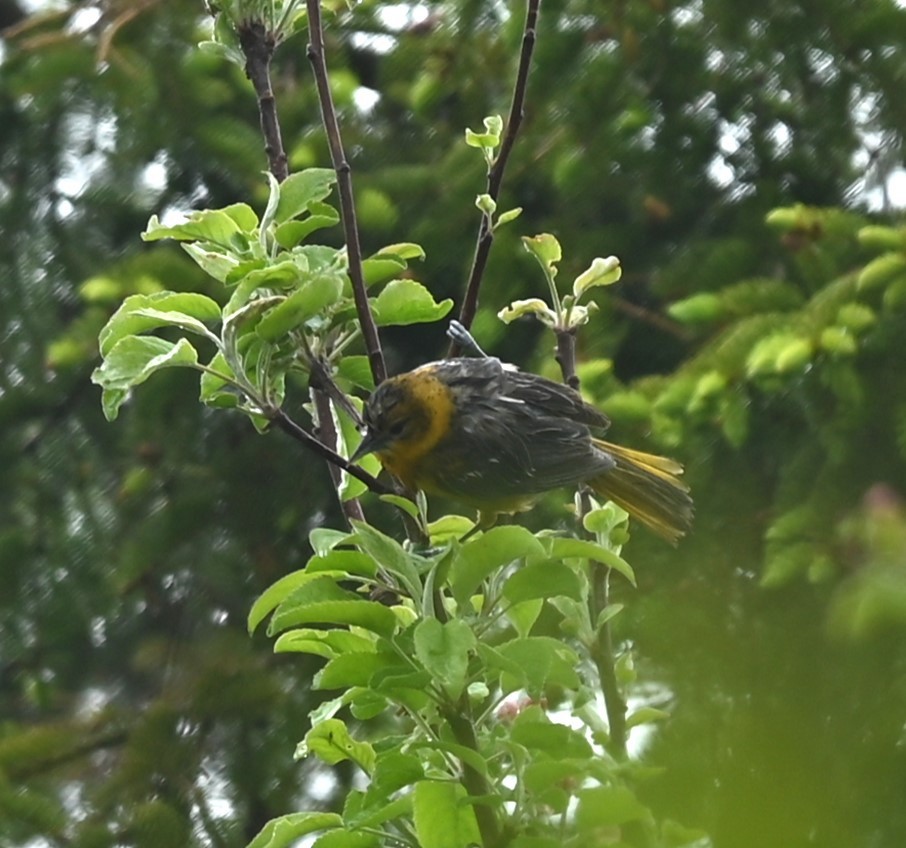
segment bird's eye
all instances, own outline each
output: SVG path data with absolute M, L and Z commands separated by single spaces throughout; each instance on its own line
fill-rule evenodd
M 398 419 L 389 426 L 387 431 L 389 436 L 395 438 L 401 436 L 406 429 L 406 419 Z

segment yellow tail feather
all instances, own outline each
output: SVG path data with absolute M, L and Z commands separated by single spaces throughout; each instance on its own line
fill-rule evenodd
M 589 481 L 588 485 L 601 497 L 613 501 L 670 543 L 675 544 L 692 528 L 693 504 L 688 488 L 678 477 L 683 473 L 683 466 L 668 458 L 637 451 L 596 439 L 595 444 L 613 457 L 616 463 L 614 468 Z

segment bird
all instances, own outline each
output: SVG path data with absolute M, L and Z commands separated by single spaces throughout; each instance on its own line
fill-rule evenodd
M 527 510 L 546 492 L 565 487 L 586 486 L 602 499 L 613 501 L 659 536 L 674 545 L 691 529 L 694 509 L 688 487 L 682 481 L 683 465 L 671 459 L 627 448 L 599 438 L 609 428 L 609 418 L 570 387 L 486 355 L 478 357 L 454 357 L 428 363 L 383 381 L 368 398 L 363 409 L 364 436 L 351 461 L 375 452 L 383 467 L 408 489 L 447 497 L 478 510 L 480 527 L 492 526 L 499 515 Z

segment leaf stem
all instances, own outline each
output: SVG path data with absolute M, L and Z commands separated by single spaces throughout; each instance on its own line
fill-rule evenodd
M 497 157 L 489 170 L 486 193 L 497 203 L 507 162 L 515 143 L 520 126 L 524 117 L 524 107 L 531 61 L 536 39 L 537 20 L 541 0 L 527 0 L 526 15 L 519 61 L 510 109 L 506 124 L 506 128 Z M 489 216 L 482 213 L 473 260 L 458 321 L 469 329 L 477 311 L 479 293 L 494 236 Z M 461 349 L 458 343 L 452 342 L 449 356 L 459 355 Z
M 386 369 L 377 328 L 369 304 L 363 274 L 361 249 L 356 218 L 351 170 L 345 154 L 336 113 L 329 84 L 324 47 L 320 0 L 306 0 L 309 28 L 309 43 L 307 52 L 316 82 L 323 122 L 329 146 L 332 163 L 337 176 L 341 215 L 347 249 L 348 267 L 357 312 L 375 384 L 380 384 L 386 377 Z

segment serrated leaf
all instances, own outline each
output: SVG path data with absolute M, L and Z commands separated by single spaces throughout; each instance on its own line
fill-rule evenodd
M 196 332 L 205 331 L 204 322 L 218 322 L 221 317 L 221 309 L 213 299 L 197 293 L 164 291 L 148 295 L 140 294 L 128 296 L 99 333 L 99 346 L 102 357 L 106 355 L 119 340 L 131 335 L 138 335 L 169 323 L 176 324 L 180 320 L 188 322 L 198 322 L 192 325 Z M 144 310 L 154 310 L 146 315 L 139 314 Z
M 574 690 L 579 687 L 580 681 L 576 669 L 579 664 L 578 657 L 572 649 L 558 640 L 548 637 L 530 636 L 511 640 L 499 646 L 497 650 L 500 655 L 520 669 L 519 678 L 506 680 L 507 674 L 502 675 L 502 683 L 505 691 L 513 691 L 519 688 L 525 688 L 534 693 L 541 691 L 547 685 L 553 684 Z
M 280 185 L 279 198 L 274 215 L 274 221 L 279 224 L 295 218 L 307 210 L 314 204 L 325 199 L 331 192 L 336 181 L 336 174 L 333 169 L 319 168 L 310 168 L 290 175 Z
M 582 558 L 601 563 L 621 574 L 635 586 L 636 582 L 634 571 L 631 566 L 614 551 L 595 542 L 571 538 L 556 537 L 551 539 L 550 556 L 560 558 Z
M 355 531 L 354 539 L 358 546 L 369 555 L 385 570 L 399 579 L 411 597 L 419 597 L 421 593 L 421 580 L 413 556 L 403 549 L 400 543 L 363 522 L 353 521 L 352 525 Z
M 416 833 L 420 848 L 463 848 L 470 845 L 482 845 L 482 840 L 472 807 L 461 803 L 465 793 L 460 784 L 447 781 L 420 781 L 414 787 L 413 814 Z
M 314 754 L 330 766 L 348 759 L 358 764 L 365 772 L 370 774 L 374 768 L 376 756 L 371 744 L 357 741 L 352 737 L 343 721 L 333 718 L 324 721 L 314 726 L 307 734 L 297 750 L 297 758 Z
M 443 317 L 452 309 L 453 301 L 449 298 L 438 303 L 424 286 L 414 280 L 392 280 L 371 303 L 378 326 L 405 325 L 435 321 Z
M 451 566 L 450 583 L 457 603 L 464 604 L 485 578 L 502 566 L 526 556 L 542 556 L 545 552 L 544 545 L 525 528 L 513 525 L 497 527 L 491 529 L 477 538 L 470 540 L 458 550 Z
M 554 562 L 541 562 L 522 566 L 509 577 L 503 587 L 503 596 L 513 604 L 535 599 L 544 599 L 560 595 L 579 600 L 581 596 L 581 586 L 579 578 L 575 571 L 562 563 Z
M 437 618 L 427 618 L 418 624 L 414 632 L 414 644 L 416 657 L 454 701 L 458 698 L 465 685 L 470 652 L 474 649 L 476 642 L 473 632 L 465 622 L 456 619 L 441 623 Z
M 313 623 L 355 625 L 382 635 L 389 635 L 396 629 L 396 617 L 390 609 L 377 602 L 369 601 L 354 593 L 341 588 L 332 577 L 322 574 L 306 575 L 312 579 L 303 582 L 279 604 L 272 617 L 268 630 L 269 635 L 303 624 Z
M 121 405 L 128 398 L 128 389 L 145 381 L 155 372 L 170 367 L 197 366 L 198 359 L 197 352 L 184 337 L 176 343 L 154 337 L 129 336 L 117 342 L 109 352 L 103 363 L 91 374 L 91 381 L 103 387 L 102 403 L 105 415 L 109 421 L 115 418 Z
M 389 255 L 366 258 L 362 263 L 363 278 L 366 287 L 377 285 L 399 278 L 407 268 L 407 263 L 401 258 Z
M 144 241 L 150 242 L 168 238 L 183 241 L 197 241 L 214 243 L 229 250 L 234 248 L 233 237 L 242 231 L 234 218 L 224 210 L 200 210 L 192 213 L 184 223 L 168 226 L 162 225 L 156 215 L 151 216 L 145 231 L 140 235 Z
M 285 249 L 291 249 L 301 242 L 309 235 L 317 230 L 333 226 L 339 223 L 341 217 L 335 208 L 325 203 L 313 203 L 309 208 L 310 213 L 306 218 L 287 221 L 278 225 L 275 230 L 275 238 L 278 244 Z
M 536 708 L 523 711 L 514 721 L 511 731 L 511 741 L 530 749 L 544 752 L 559 759 L 564 758 L 580 759 L 593 756 L 593 749 L 583 734 L 565 725 L 552 722 L 546 719 L 539 720 L 540 716 Z
M 300 586 L 314 579 L 312 575 L 307 574 L 305 570 L 301 569 L 286 575 L 278 580 L 266 589 L 254 602 L 247 616 L 247 629 L 251 635 L 267 615 L 271 613 L 281 602 Z
M 289 848 L 297 843 L 300 838 L 315 832 L 343 826 L 343 819 L 338 814 L 322 812 L 304 812 L 287 815 L 269 821 L 249 844 L 247 848 Z
M 227 253 L 223 251 L 205 248 L 194 242 L 183 242 L 181 247 L 196 263 L 206 274 L 224 284 L 240 263 L 232 253 Z
M 255 328 L 257 334 L 267 341 L 276 341 L 314 316 L 334 305 L 340 298 L 343 287 L 343 280 L 339 275 L 319 274 L 304 283 L 301 288 L 292 293 L 285 300 L 264 313 Z

